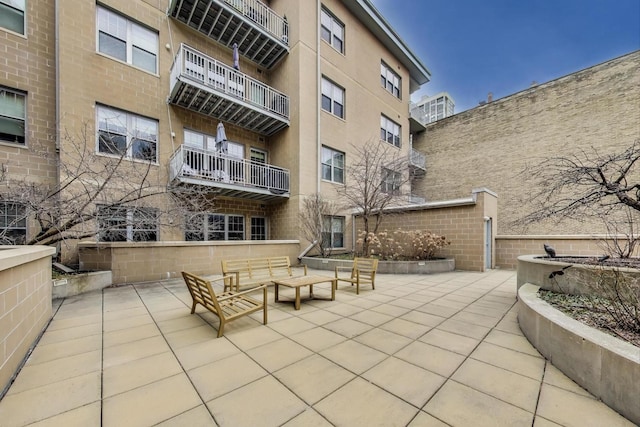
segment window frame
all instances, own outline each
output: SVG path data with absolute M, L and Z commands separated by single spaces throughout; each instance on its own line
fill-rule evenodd
M 320 25 L 321 39 L 327 43 L 338 52 L 344 55 L 345 53 L 345 24 L 340 21 L 336 16 L 323 6 L 321 9 Z M 335 29 L 340 29 L 342 34 L 340 36 L 336 33 Z M 329 23 L 331 27 L 330 29 L 324 24 Z M 324 36 L 326 31 L 329 40 Z M 330 22 L 322 22 L 327 20 Z M 339 47 L 335 45 L 339 43 Z
M 345 234 L 346 216 L 324 215 L 322 217 L 322 237 L 324 245 L 329 248 L 334 249 L 340 249 L 345 248 Z M 341 233 L 341 246 L 336 245 L 336 235 Z M 334 230 L 334 225 L 336 222 L 341 225 L 340 230 Z M 326 226 L 329 224 L 329 227 Z M 326 230 L 329 228 L 329 231 Z
M 234 241 L 246 239 L 246 225 L 244 215 L 238 214 L 224 214 L 208 212 L 190 214 L 191 218 L 186 218 L 185 223 L 185 233 L 184 235 L 185 241 Z M 234 224 L 232 220 L 241 220 L 235 223 L 237 225 L 241 224 L 241 230 L 237 229 L 233 230 L 229 227 Z M 240 238 L 229 238 L 231 234 L 240 234 Z M 193 236 L 199 235 L 202 239 L 194 238 L 190 238 L 189 233 Z
M 402 128 L 400 124 L 392 120 L 383 114 L 381 114 L 380 127 L 380 139 L 400 149 L 402 145 L 401 136 Z M 393 132 L 397 129 L 397 134 Z M 391 126 L 391 130 L 389 129 Z
M 401 186 L 402 176 L 401 172 L 385 167 L 381 167 L 381 189 L 383 193 L 395 195 L 400 195 L 401 191 Z
M 129 160 L 147 162 L 154 164 L 158 164 L 159 129 L 159 121 L 155 119 L 144 116 L 101 104 L 96 104 L 96 151 L 99 155 L 123 157 Z M 142 137 L 146 135 L 141 131 L 146 128 L 136 126 L 138 122 L 144 123 L 145 122 L 155 124 L 155 134 L 149 133 L 149 137 Z M 125 123 L 119 121 L 110 125 L 109 118 L 105 118 L 105 125 L 103 129 L 101 122 L 101 112 L 110 113 L 119 120 L 123 116 Z M 144 155 L 135 155 L 137 150 L 146 146 L 153 146 L 153 154 L 152 158 Z M 124 138 L 125 146 L 120 148 L 120 144 L 113 144 L 114 137 Z M 103 133 L 108 134 L 110 138 L 104 138 Z M 101 146 L 105 148 L 103 152 Z
M 27 0 L 24 0 L 22 6 L 22 11 L 20 8 L 13 5 L 9 4 L 9 1 L 5 0 L 0 0 L 0 6 L 4 6 L 7 10 L 20 12 L 22 13 L 22 25 L 21 29 L 14 28 L 10 28 L 6 26 L 0 26 L 0 29 L 22 36 L 26 37 L 27 33 L 27 22 L 26 18 Z
M 321 162 L 321 176 L 322 180 L 335 183 L 341 184 L 345 184 L 345 177 L 346 155 L 345 153 L 331 148 L 325 145 L 322 145 Z M 336 154 L 341 155 L 342 159 L 342 166 L 336 166 L 334 160 Z M 336 170 L 341 170 L 342 172 L 341 180 L 336 178 Z M 329 168 L 330 174 L 329 178 L 325 177 L 325 168 Z M 325 154 L 329 154 L 328 160 L 325 160 Z
M 27 111 L 28 93 L 2 86 L 0 86 L 0 95 L 4 93 L 12 94 L 17 98 L 18 96 L 23 98 L 22 107 L 22 117 L 19 117 L 12 114 L 10 110 L 5 112 L 0 109 L 0 120 L 6 121 L 10 123 L 16 121 L 15 125 L 22 128 L 23 132 L 22 136 L 22 141 L 20 141 L 20 135 L 15 135 L 16 139 L 12 140 L 5 138 L 0 135 L 0 142 L 19 145 L 22 146 L 26 146 L 27 138 Z M 14 135 L 8 133 L 5 135 Z M 3 105 L 0 102 L 0 107 Z
M 388 65 L 383 61 L 381 61 L 381 83 L 383 88 L 397 98 L 402 100 L 402 78 Z M 397 81 L 394 82 L 393 80 L 389 80 L 389 75 Z M 390 83 L 391 89 L 389 86 Z
M 339 118 L 344 120 L 346 112 L 346 93 L 345 89 L 324 76 L 322 76 L 321 87 L 321 106 L 322 110 Z M 335 100 L 336 94 L 340 94 L 342 101 L 341 103 Z M 336 105 L 341 106 L 341 114 L 336 114 Z M 329 109 L 325 108 L 325 97 L 329 102 Z M 325 93 L 325 88 L 329 89 L 330 94 Z
M 96 7 L 96 51 L 101 54 L 109 57 L 155 75 L 159 75 L 159 35 L 158 31 L 135 21 L 124 15 L 107 7 L 98 4 Z M 124 43 L 124 59 L 113 54 L 108 51 L 107 46 L 101 43 L 101 34 Z M 115 34 L 111 28 L 101 29 L 101 14 L 108 18 L 119 19 L 125 21 L 121 23 L 126 25 L 125 29 L 117 28 L 124 33 Z M 154 62 L 153 69 L 145 68 L 144 62 L 140 63 L 135 61 L 136 52 L 141 52 L 154 57 Z M 152 35 L 156 39 L 152 41 L 144 40 L 145 36 L 147 37 Z M 154 42 L 156 46 L 151 46 Z M 155 52 L 152 51 L 153 47 Z
M 263 216 L 252 216 L 250 219 L 250 240 L 268 240 L 268 225 L 267 218 Z M 254 220 L 259 220 L 263 223 L 261 224 L 254 223 Z
M 121 205 L 121 206 L 98 205 L 97 209 L 98 237 L 98 241 L 103 242 L 146 242 L 159 241 L 159 209 L 150 207 L 137 207 Z M 113 223 L 113 227 L 107 227 L 109 233 L 114 235 L 114 239 L 105 239 L 105 234 L 102 225 L 107 220 Z M 152 225 L 146 228 L 136 226 L 140 224 Z M 153 238 L 139 238 L 145 236 L 153 236 Z M 120 234 L 118 235 L 113 232 L 119 230 Z M 103 210 L 108 211 L 103 214 Z M 153 218 L 153 222 L 148 219 Z M 119 239 L 116 237 L 124 237 Z
M 25 204 L 8 200 L 0 200 L 0 228 L 1 232 L 0 245 L 8 244 L 11 245 L 20 245 L 25 243 L 28 231 L 27 212 L 27 207 Z M 16 233 L 14 232 L 22 230 L 22 233 Z

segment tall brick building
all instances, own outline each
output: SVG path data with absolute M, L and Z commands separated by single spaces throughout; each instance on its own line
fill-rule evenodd
M 126 218 L 153 214 L 167 203 L 161 199 L 109 211 L 109 200 L 93 200 L 95 207 L 111 213 L 109 221 L 122 221 L 116 233 L 101 233 L 101 221 L 81 225 L 101 241 L 268 240 L 299 239 L 298 214 L 303 197 L 319 191 L 331 198 L 345 179 L 344 171 L 354 159 L 353 146 L 376 138 L 407 158 L 410 151 L 408 117 L 410 93 L 429 80 L 429 72 L 368 0 L 303 2 L 287 0 L 115 0 L 17 1 L 0 1 L 0 6 L 13 12 L 0 20 L 0 49 L 4 52 L 0 82 L 0 161 L 6 169 L 8 182 L 33 180 L 53 187 L 69 177 L 68 167 L 80 161 L 79 147 L 104 160 L 122 156 L 132 171 L 144 169 L 146 177 L 160 186 L 186 184 L 203 188 L 212 201 L 209 212 L 188 218 L 177 218 L 172 227 L 145 221 L 141 230 L 127 223 Z M 40 230 L 35 219 L 21 220 L 28 207 L 10 198 L 2 187 L 0 227 L 8 231 L 4 236 L 18 242 L 30 239 Z M 328 219 L 333 247 L 350 246 L 350 216 L 346 213 Z M 73 245 L 61 245 L 63 260 L 75 262 Z M 226 138 L 222 138 L 218 127 L 223 125 Z

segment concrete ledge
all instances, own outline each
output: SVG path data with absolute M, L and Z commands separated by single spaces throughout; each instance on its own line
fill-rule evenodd
M 97 271 L 95 272 L 79 273 L 74 275 L 70 275 L 53 281 L 53 288 L 52 295 L 53 299 L 64 298 L 92 291 L 99 290 L 112 285 L 112 271 Z
M 556 292 L 577 295 L 594 292 L 594 289 L 588 289 L 581 285 L 589 282 L 601 275 L 606 270 L 613 270 L 614 268 L 594 265 L 576 264 L 554 261 L 544 258 L 544 255 L 524 255 L 518 257 L 517 276 L 517 287 L 519 288 L 526 283 L 530 283 L 539 286 L 544 289 Z M 630 282 L 631 286 L 640 286 L 640 270 L 628 268 L 617 268 L 614 269 L 618 271 Z M 554 279 L 548 278 L 551 272 L 560 270 L 568 265 L 572 266 L 562 276 L 558 276 Z
M 518 320 L 522 331 L 535 348 L 567 376 L 629 420 L 640 425 L 640 348 L 583 324 L 549 305 L 537 296 L 539 286 L 527 283 L 518 288 Z
M 379 261 L 377 272 L 379 274 L 428 274 L 455 271 L 455 260 L 452 258 L 424 261 Z M 334 271 L 336 266 L 347 267 L 351 267 L 354 261 L 327 258 L 313 257 L 302 257 L 301 263 L 312 269 Z

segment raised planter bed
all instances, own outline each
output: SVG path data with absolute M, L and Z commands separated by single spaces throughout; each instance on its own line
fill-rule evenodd
M 455 260 L 451 258 L 442 259 L 423 261 L 380 261 L 378 265 L 377 274 L 428 274 L 455 271 Z M 315 257 L 302 257 L 301 263 L 312 269 L 335 271 L 335 266 L 347 267 L 352 266 L 353 262 L 349 260 Z
M 567 376 L 631 421 L 640 425 L 640 407 L 638 400 L 640 393 L 640 351 L 638 347 L 583 324 L 551 306 L 537 296 L 540 286 L 524 283 L 518 288 L 518 319 L 521 330 L 535 348 Z

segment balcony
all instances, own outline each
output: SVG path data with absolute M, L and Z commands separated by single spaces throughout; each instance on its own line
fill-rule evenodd
M 290 175 L 289 170 L 267 164 L 257 163 L 220 153 L 189 147 L 181 145 L 170 159 L 170 180 L 186 184 L 199 185 L 211 187 L 211 192 L 221 196 L 258 200 L 267 202 L 288 199 L 290 195 L 289 179 Z
M 289 30 L 287 20 L 281 17 L 259 0 L 172 0 L 168 12 L 170 16 L 198 31 L 215 41 L 231 48 L 234 42 L 238 44 L 239 53 L 262 67 L 269 69 L 275 65 L 289 52 L 288 39 Z
M 187 46 L 182 44 L 171 68 L 169 102 L 185 108 L 223 121 L 232 123 L 246 129 L 267 136 L 274 134 L 289 125 L 289 97 L 273 88 Z
M 426 155 L 419 151 L 412 148 L 410 154 L 410 159 L 409 164 L 413 169 L 415 173 L 426 172 Z

